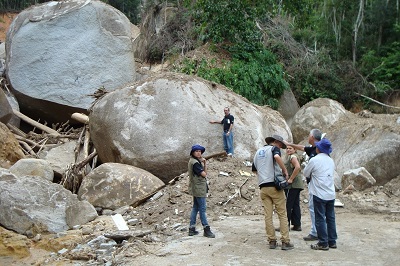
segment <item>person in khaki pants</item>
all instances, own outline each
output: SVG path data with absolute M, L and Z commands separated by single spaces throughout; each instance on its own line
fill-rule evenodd
M 257 173 L 260 190 L 260 196 L 264 209 L 266 234 L 268 239 L 270 249 L 276 249 L 277 245 L 277 238 L 275 234 L 275 230 L 272 217 L 273 213 L 273 207 L 275 204 L 275 209 L 278 215 L 280 224 L 281 242 L 282 242 L 281 249 L 284 250 L 289 250 L 294 248 L 294 244 L 290 243 L 288 223 L 286 208 L 286 202 L 284 190 L 278 190 L 275 188 L 274 177 L 276 172 L 282 171 L 283 175 L 288 179 L 288 172 L 282 160 L 280 148 L 286 149 L 286 146 L 283 142 L 283 138 L 278 135 L 273 135 L 265 139 L 267 145 L 257 150 L 253 160 L 252 171 Z

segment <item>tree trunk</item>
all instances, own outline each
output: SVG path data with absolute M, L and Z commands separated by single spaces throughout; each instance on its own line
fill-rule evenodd
M 357 18 L 354 24 L 353 33 L 352 38 L 353 36 L 352 48 L 353 66 L 355 66 L 356 62 L 357 46 L 358 36 L 358 32 L 361 25 L 363 21 L 364 9 L 364 0 L 360 0 L 359 5 L 359 11 L 357 17 Z

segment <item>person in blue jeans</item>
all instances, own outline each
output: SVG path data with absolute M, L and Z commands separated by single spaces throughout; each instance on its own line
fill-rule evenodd
M 330 156 L 332 149 L 330 141 L 324 138 L 315 143 L 317 155 L 310 160 L 304 170 L 304 176 L 310 178 L 309 187 L 310 192 L 313 196 L 314 213 L 315 217 L 315 222 L 318 238 L 318 243 L 310 245 L 313 250 L 329 250 L 329 248 L 337 248 L 336 244 L 337 236 L 334 205 L 335 199 L 334 173 L 335 165 L 334 161 Z
M 223 140 L 224 150 L 226 151 L 227 155 L 232 157 L 234 154 L 233 138 L 234 136 L 233 130 L 234 120 L 234 116 L 230 114 L 230 110 L 227 106 L 224 109 L 224 114 L 225 114 L 222 120 L 220 121 L 211 120 L 210 123 L 215 124 L 222 124 L 223 126 Z
M 215 235 L 212 233 L 206 217 L 206 200 L 208 189 L 206 167 L 206 159 L 201 156 L 205 152 L 205 148 L 197 144 L 192 146 L 190 154 L 190 158 L 188 164 L 189 183 L 188 190 L 189 194 L 193 196 L 193 205 L 190 216 L 189 236 L 193 236 L 199 234 L 195 227 L 196 225 L 196 221 L 197 213 L 199 213 L 200 218 L 204 231 L 204 237 L 215 238 Z

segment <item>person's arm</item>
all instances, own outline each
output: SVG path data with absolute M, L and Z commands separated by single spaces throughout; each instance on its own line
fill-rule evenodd
M 296 156 L 293 156 L 291 159 L 291 164 L 295 167 L 289 179 L 288 178 L 288 182 L 289 184 L 293 183 L 294 180 L 297 175 L 300 171 L 301 167 L 300 168 L 300 164 Z
M 277 154 L 274 155 L 275 160 L 278 164 L 282 170 L 283 175 L 286 177 L 287 180 L 288 176 L 288 172 L 281 157 Z
M 297 150 L 305 151 L 304 150 L 305 146 L 303 145 L 291 143 L 289 143 L 285 141 L 283 141 L 286 146 L 290 146 L 296 149 Z
M 206 159 L 202 157 L 201 160 L 201 161 L 203 164 L 203 170 L 200 174 L 201 176 L 205 178 L 207 177 L 207 172 L 206 172 L 207 170 L 206 160 L 207 161 Z

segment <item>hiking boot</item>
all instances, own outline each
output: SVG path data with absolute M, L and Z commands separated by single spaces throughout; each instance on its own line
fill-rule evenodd
M 309 235 L 302 238 L 306 241 L 313 241 L 318 240 L 318 237 L 314 236 L 310 234 Z
M 288 242 L 282 242 L 282 246 L 281 249 L 284 250 L 289 250 L 294 249 L 294 245 L 292 243 Z
M 269 241 L 269 249 L 276 249 L 277 245 L 277 241 L 275 240 L 271 240 L 273 241 Z
M 330 243 L 329 246 L 329 248 L 336 249 L 337 247 L 336 243 Z
M 311 249 L 316 250 L 322 250 L 326 251 L 329 250 L 329 246 L 327 245 L 324 246 L 319 243 L 315 243 L 317 244 L 311 244 Z
M 295 225 L 290 229 L 293 231 L 302 231 L 302 230 L 301 226 L 295 226 Z
M 191 236 L 198 235 L 199 233 L 200 232 L 196 231 L 195 227 L 191 227 L 190 226 L 188 235 Z
M 204 227 L 204 232 L 203 236 L 210 238 L 215 238 L 215 235 L 211 232 L 210 227 L 211 226 L 208 226 Z

